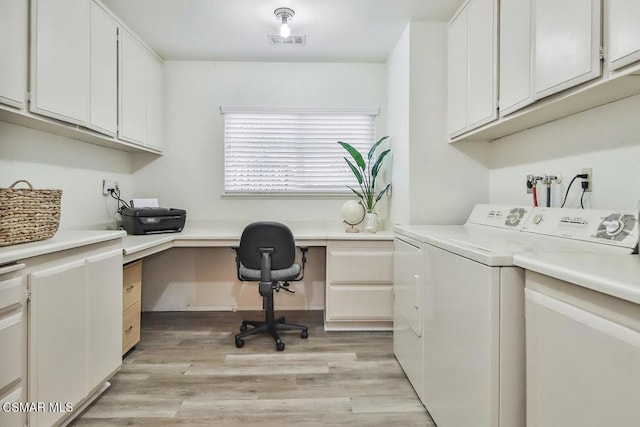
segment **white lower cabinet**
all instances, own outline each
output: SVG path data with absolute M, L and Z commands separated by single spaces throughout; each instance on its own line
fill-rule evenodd
M 81 259 L 39 271 L 30 275 L 31 300 L 30 317 L 30 375 L 29 398 L 31 402 L 70 402 L 76 406 L 86 395 L 87 369 L 86 351 L 87 339 L 85 331 L 86 321 L 86 272 L 85 261 Z M 64 414 L 48 411 L 30 413 L 31 423 L 38 426 L 52 425 Z
M 326 277 L 325 330 L 370 330 L 383 329 L 388 330 L 392 328 L 393 314 L 393 241 L 370 241 L 362 240 L 360 241 L 328 241 L 326 249 L 327 253 Z
M 639 418 L 638 395 L 640 388 L 640 306 L 559 280 L 527 271 L 525 295 L 526 306 L 526 365 L 527 427 L 567 426 L 596 427 L 606 426 L 627 427 L 637 426 Z
M 115 243 L 107 243 L 35 258 L 27 261 L 31 297 L 29 311 L 29 379 L 28 398 L 30 402 L 46 402 L 47 410 L 28 413 L 31 426 L 51 426 L 68 416 L 72 409 L 76 415 L 80 406 L 96 392 L 121 365 L 122 293 L 122 254 L 120 240 Z
M 0 426 L 7 427 L 23 427 L 26 423 L 26 412 L 15 410 L 10 406 L 26 402 L 27 354 L 26 283 L 26 278 L 22 271 L 25 264 L 14 264 L 7 266 L 0 266 L 0 405 Z

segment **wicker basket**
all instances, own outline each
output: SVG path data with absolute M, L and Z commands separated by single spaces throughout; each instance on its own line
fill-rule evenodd
M 20 180 L 15 182 L 8 188 L 0 188 L 0 247 L 5 246 L 42 240 L 52 237 L 58 229 L 60 217 L 60 209 L 62 190 L 47 189 L 35 190 L 27 180 Z M 29 188 L 13 188 L 20 183 L 28 184 Z

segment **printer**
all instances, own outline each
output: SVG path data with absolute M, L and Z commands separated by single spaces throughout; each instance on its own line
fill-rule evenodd
M 161 233 L 180 232 L 184 227 L 186 216 L 186 211 L 181 209 L 156 207 L 136 207 L 128 208 L 121 209 L 122 223 L 122 227 L 126 230 L 128 234 L 137 235 Z

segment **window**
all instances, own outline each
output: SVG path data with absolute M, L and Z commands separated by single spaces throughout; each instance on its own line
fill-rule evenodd
M 352 194 L 347 186 L 357 186 L 357 182 L 343 159 L 348 154 L 336 141 L 348 142 L 364 154 L 368 151 L 375 139 L 375 118 L 378 113 L 377 109 L 350 111 L 312 111 L 296 109 L 275 108 L 266 110 L 221 109 L 224 115 L 225 129 L 225 194 Z

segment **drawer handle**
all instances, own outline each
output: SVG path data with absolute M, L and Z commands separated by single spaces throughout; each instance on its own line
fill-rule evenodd
M 129 333 L 133 330 L 134 326 L 132 325 L 130 325 L 125 331 L 125 333 Z
M 126 292 L 130 292 L 135 286 L 133 285 L 131 285 L 126 288 Z
M 6 274 L 24 269 L 27 266 L 23 263 L 13 263 L 15 264 L 11 264 L 0 267 L 0 275 L 5 274 Z

